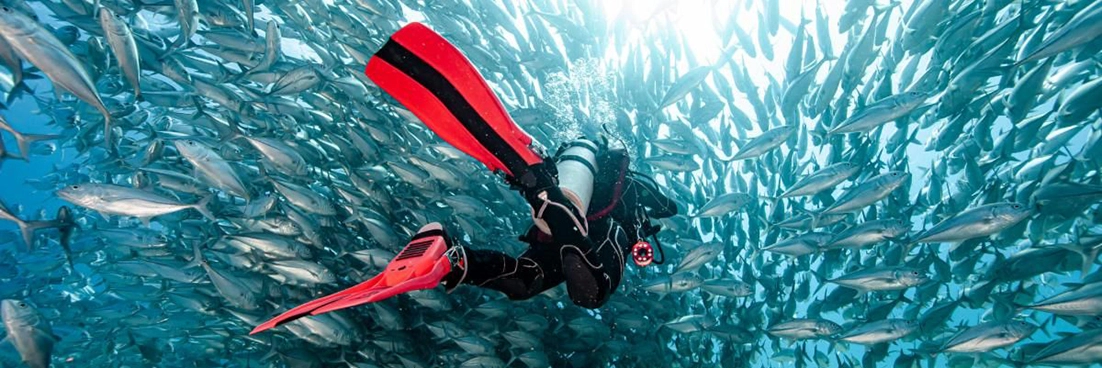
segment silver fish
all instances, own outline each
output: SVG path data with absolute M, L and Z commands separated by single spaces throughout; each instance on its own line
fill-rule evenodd
M 839 214 L 852 212 L 860 210 L 886 197 L 892 192 L 910 180 L 910 174 L 897 171 L 891 171 L 869 179 L 854 187 L 847 190 L 843 195 L 838 198 L 836 202 L 820 214 Z
M 1000 203 L 988 204 L 967 210 L 941 222 L 915 237 L 912 243 L 958 242 L 978 237 L 992 235 L 1008 228 L 1033 215 L 1033 211 L 1020 203 Z
M 225 159 L 210 147 L 197 141 L 188 139 L 175 141 L 174 145 L 183 157 L 194 166 L 199 175 L 213 186 L 234 195 L 250 200 L 251 194 L 236 172 Z
M 649 165 L 665 170 L 673 172 L 688 172 L 695 171 L 700 169 L 700 165 L 690 156 L 668 155 L 663 156 L 647 157 L 643 161 Z
M 1073 365 L 1082 364 L 1092 364 L 1102 360 L 1102 329 L 1094 329 L 1075 333 L 1050 343 L 1031 357 L 1028 363 L 1035 364 Z
M 640 288 L 647 291 L 660 294 L 677 293 L 688 291 L 697 288 L 703 283 L 703 279 L 699 276 L 693 273 L 677 273 L 670 276 L 660 277 L 644 284 Z
M 866 107 L 846 120 L 831 128 L 828 133 L 830 135 L 847 133 L 866 132 L 887 123 L 908 115 L 913 111 L 926 103 L 931 96 L 930 94 L 921 92 L 908 92 L 884 99 Z
M 842 162 L 831 165 L 821 169 L 799 180 L 779 196 L 782 198 L 813 195 L 832 188 L 851 177 L 860 170 L 860 166 L 847 162 Z
M 842 331 L 842 327 L 835 323 L 827 320 L 815 319 L 795 319 L 770 326 L 767 331 L 770 335 L 793 340 L 799 340 L 823 337 L 829 337 L 837 334 Z
M 52 332 L 49 324 L 39 311 L 25 301 L 6 299 L 0 302 L 0 312 L 7 334 L 5 340 L 11 343 L 18 352 L 22 362 L 31 368 L 49 368 L 53 349 L 59 338 Z
M 283 182 L 276 180 L 272 183 L 280 194 L 281 194 L 293 205 L 303 210 L 313 213 L 326 216 L 331 216 L 336 214 L 335 209 L 327 198 L 316 193 L 312 189 L 288 182 Z
M 722 253 L 723 247 L 723 243 L 717 242 L 704 244 L 694 248 L 685 255 L 677 267 L 675 273 L 690 271 L 694 271 L 701 266 L 716 259 Z
M 69 48 L 36 21 L 21 13 L 10 8 L 2 7 L 0 11 L 0 34 L 15 51 L 24 59 L 30 62 L 47 75 L 54 85 L 71 93 L 94 107 L 105 117 L 105 140 L 110 144 L 110 124 L 112 117 L 96 90 L 95 84 L 81 62 L 70 52 Z
M 140 81 L 140 58 L 136 42 L 129 26 L 124 20 L 105 7 L 99 9 L 98 18 L 108 43 L 123 73 L 134 89 L 136 100 L 142 100 Z
M 733 298 L 738 297 L 745 297 L 753 295 L 755 291 L 752 285 L 735 279 L 713 279 L 704 281 L 699 288 L 705 291 L 712 294 Z
M 1086 316 L 1093 316 L 1102 314 L 1102 282 L 1097 282 L 1057 294 L 1029 306 L 1027 308 L 1039 310 L 1059 315 Z
M 174 0 L 178 24 L 180 28 L 180 35 L 173 43 L 170 47 L 171 50 L 177 50 L 190 44 L 191 37 L 195 34 L 198 29 L 199 23 L 199 17 L 200 11 L 196 0 Z
M 1017 62 L 1018 65 L 1046 58 L 1095 40 L 1102 34 L 1102 4 L 1095 2 L 1081 10 L 1065 24 L 1045 38 L 1045 42 L 1031 54 Z
M 249 70 L 249 74 L 265 71 L 275 64 L 282 54 L 280 43 L 281 41 L 281 35 L 279 25 L 273 20 L 268 22 L 265 35 L 266 43 L 266 50 L 262 58 L 258 64 Z
M 1004 322 L 994 321 L 984 323 L 965 329 L 953 337 L 943 345 L 942 351 L 962 353 L 981 353 L 1012 345 L 1034 333 L 1038 326 L 1022 321 L 1014 321 Z
M 681 333 L 687 333 L 705 330 L 714 326 L 718 323 L 714 320 L 704 315 L 688 315 L 676 318 L 663 324 L 664 327 L 668 328 Z
M 798 130 L 796 126 L 783 126 L 771 129 L 752 139 L 739 147 L 739 151 L 729 158 L 719 157 L 719 160 L 725 162 L 736 161 L 760 156 L 776 148 L 786 141 L 788 138 Z
M 924 271 L 909 267 L 898 266 L 894 267 L 885 267 L 871 268 L 853 272 L 834 279 L 826 280 L 828 282 L 834 283 L 863 292 L 882 291 L 901 290 L 920 285 L 928 281 L 929 277 Z
M 847 229 L 836 235 L 833 240 L 823 247 L 827 249 L 852 248 L 860 248 L 868 245 L 898 238 L 908 232 L 911 228 L 910 224 L 902 220 L 886 219 L 865 222 Z
M 702 218 L 717 217 L 723 216 L 739 210 L 753 202 L 753 197 L 743 193 L 725 193 L 713 199 L 700 208 L 693 216 Z
M 149 191 L 108 184 L 95 184 L 90 183 L 67 186 L 56 192 L 57 196 L 76 205 L 98 211 L 105 214 L 137 217 L 141 219 L 147 219 L 188 209 L 194 209 L 209 219 L 213 220 L 217 218 L 205 207 L 212 197 L 207 197 L 195 204 L 185 204 Z
M 887 319 L 885 320 L 875 321 L 863 324 L 850 330 L 838 337 L 839 340 L 867 345 L 873 345 L 888 342 L 899 339 L 916 331 L 919 325 L 917 321 L 902 319 Z
M 797 257 L 818 252 L 822 246 L 833 240 L 833 234 L 810 232 L 790 238 L 782 240 L 761 249 L 763 251 L 777 253 Z

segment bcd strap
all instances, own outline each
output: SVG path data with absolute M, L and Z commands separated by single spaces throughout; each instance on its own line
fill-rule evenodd
M 570 148 L 577 147 L 589 150 L 596 156 L 598 152 L 598 148 L 595 143 L 588 140 L 582 139 L 572 141 L 568 142 L 560 146 L 556 153 L 556 157 L 557 156 L 565 151 Z
M 557 157 L 557 162 L 570 161 L 574 161 L 583 164 L 594 176 L 598 175 L 596 169 L 591 162 L 583 157 L 575 155 L 561 155 Z

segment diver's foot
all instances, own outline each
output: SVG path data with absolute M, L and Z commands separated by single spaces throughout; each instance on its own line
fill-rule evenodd
M 467 273 L 468 267 L 467 261 L 466 248 L 462 246 L 452 246 L 449 242 L 449 249 L 444 254 L 448 259 L 452 267 L 450 272 L 441 280 L 441 284 L 444 285 L 446 292 L 450 293 L 467 278 Z

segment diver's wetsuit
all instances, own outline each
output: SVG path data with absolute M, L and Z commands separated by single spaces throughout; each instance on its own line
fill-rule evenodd
M 602 149 L 597 155 L 599 171 L 595 178 L 594 189 L 587 215 L 590 239 L 593 249 L 580 258 L 573 252 L 564 252 L 565 247 L 555 242 L 552 237 L 533 225 L 521 239 L 530 245 L 529 249 L 516 258 L 498 251 L 466 248 L 466 273 L 460 283 L 475 285 L 500 291 L 513 300 L 527 299 L 566 281 L 572 301 L 577 305 L 588 308 L 597 308 L 604 304 L 619 285 L 633 245 L 639 239 L 650 235 L 644 228 L 656 233 L 657 227 L 649 227 L 648 218 L 664 218 L 677 214 L 676 204 L 661 193 L 653 181 L 627 170 L 626 151 Z M 459 276 L 450 275 L 453 280 Z

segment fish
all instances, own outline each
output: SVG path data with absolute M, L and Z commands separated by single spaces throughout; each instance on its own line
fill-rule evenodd
M 753 198 L 747 194 L 739 193 L 725 193 L 711 200 L 700 208 L 692 217 L 705 218 L 724 216 L 739 210 L 753 202 Z
M 1038 326 L 1022 321 L 1009 321 L 1005 322 L 993 321 L 983 323 L 964 329 L 947 341 L 941 348 L 942 352 L 965 353 L 981 353 L 1012 345 L 1034 333 Z
M 180 28 L 180 34 L 168 48 L 174 51 L 186 47 L 191 44 L 191 38 L 197 32 L 199 24 L 199 16 L 200 12 L 198 4 L 196 0 L 173 0 L 178 25 Z
M 1029 358 L 1028 363 L 1033 364 L 1088 364 L 1096 362 L 1102 359 L 1102 350 L 1098 349 L 1102 346 L 1102 330 L 1093 329 L 1077 333 L 1071 334 L 1059 340 L 1054 341 L 1048 344 Z
M 95 83 L 82 64 L 66 45 L 34 19 L 10 8 L 0 9 L 0 35 L 19 55 L 43 72 L 55 86 L 61 88 L 96 108 L 104 116 L 104 140 L 110 147 L 110 137 L 112 116 L 96 89 Z
M 1044 42 L 1031 53 L 1014 64 L 1019 65 L 1043 59 L 1077 47 L 1097 38 L 1102 32 L 1102 26 L 1098 20 L 1102 20 L 1102 7 L 1096 3 L 1092 3 L 1078 11 L 1073 17 L 1045 38 Z
M 700 287 L 704 281 L 701 277 L 693 273 L 687 272 L 683 273 L 676 273 L 670 276 L 660 277 L 640 285 L 640 289 L 654 293 L 664 294 L 673 293 L 682 293 Z
M 791 186 L 778 197 L 783 198 L 789 198 L 793 197 L 814 195 L 832 188 L 848 179 L 860 171 L 860 166 L 847 162 L 841 162 L 823 168 L 802 178 Z
M 906 92 L 876 102 L 866 107 L 856 114 L 830 128 L 827 134 L 831 135 L 838 134 L 867 132 L 882 125 L 908 115 L 913 111 L 926 103 L 931 96 L 930 94 L 921 92 Z
M 794 319 L 770 326 L 767 332 L 771 335 L 792 340 L 799 340 L 815 338 L 830 337 L 834 336 L 842 331 L 842 327 L 836 323 L 827 320 L 815 319 Z
M 794 257 L 798 257 L 814 253 L 819 252 L 821 247 L 831 241 L 834 237 L 833 235 L 826 233 L 810 232 L 779 241 L 761 249 L 760 251 L 778 253 Z
M 667 91 L 659 103 L 657 109 L 660 110 L 673 104 L 680 100 L 688 94 L 699 85 L 709 76 L 714 69 L 712 66 L 701 66 L 688 72 L 677 80 Z
M 989 204 L 969 209 L 942 221 L 925 231 L 915 236 L 911 243 L 958 242 L 974 238 L 992 235 L 1012 226 L 1032 215 L 1034 211 L 1026 206 L 1018 203 L 1005 202 Z
M 1060 315 L 1083 316 L 1091 316 L 1098 315 L 1102 309 L 1102 283 L 1092 283 L 1070 290 L 1057 294 L 1033 304 L 1028 305 L 1027 308 L 1051 313 Z
M 129 25 L 125 20 L 114 14 L 109 8 L 99 8 L 98 15 L 100 25 L 104 31 L 105 37 L 118 63 L 119 67 L 133 88 L 136 100 L 142 100 L 140 80 L 141 74 L 140 68 L 141 60 L 137 45 Z
M 711 294 L 733 298 L 753 296 L 754 292 L 754 286 L 739 280 L 720 278 L 718 279 L 705 280 L 699 288 Z
M 771 129 L 752 139 L 745 144 L 740 146 L 738 152 L 729 158 L 719 156 L 718 160 L 725 162 L 735 161 L 758 157 L 776 148 L 782 144 L 793 134 L 797 132 L 796 126 L 782 126 Z
M 251 199 L 251 193 L 237 173 L 223 157 L 211 147 L 195 140 L 187 139 L 173 142 L 175 147 L 182 157 L 192 164 L 199 176 L 211 185 L 228 193 L 249 200 Z
M 820 216 L 826 214 L 842 214 L 860 210 L 884 198 L 901 186 L 909 181 L 911 174 L 897 171 L 891 171 L 879 175 L 869 179 L 849 189 L 836 200 L 833 204 L 817 214 L 816 216 Z
M 22 300 L 5 299 L 0 301 L 0 312 L 6 332 L 5 342 L 12 344 L 18 352 L 22 363 L 31 368 L 49 368 L 54 347 L 60 339 L 58 336 L 54 335 L 46 318 L 32 305 Z
M 676 318 L 663 324 L 663 326 L 672 330 L 682 333 L 687 333 L 706 330 L 716 325 L 718 323 L 704 315 L 688 315 Z
M 866 345 L 874 345 L 897 340 L 913 333 L 918 329 L 918 322 L 912 320 L 900 319 L 884 319 L 886 320 L 874 321 L 857 326 L 841 334 L 838 339 L 844 341 Z
M 868 221 L 849 228 L 839 233 L 828 243 L 823 246 L 824 249 L 859 248 L 889 240 L 893 240 L 898 239 L 910 231 L 911 225 L 903 220 L 889 219 Z
M 700 165 L 689 156 L 664 155 L 665 156 L 648 157 L 644 159 L 644 162 L 654 167 L 673 172 L 688 172 L 695 171 L 700 169 Z
M 721 254 L 724 247 L 722 243 L 714 242 L 697 246 L 691 250 L 684 256 L 674 272 L 677 273 L 693 271 L 706 264 L 715 260 Z
M 825 279 L 825 281 L 837 284 L 863 292 L 902 290 L 917 286 L 929 281 L 929 276 L 922 270 L 904 266 L 893 266 L 889 267 L 881 267 L 869 268 L 849 273 L 840 277 L 832 279 Z
M 216 220 L 215 215 L 207 209 L 207 205 L 213 197 L 209 196 L 194 204 L 180 203 L 173 199 L 148 191 L 107 184 L 86 183 L 68 186 L 58 190 L 55 194 L 60 198 L 75 205 L 94 210 L 107 215 L 117 215 L 135 217 L 148 221 L 148 219 L 192 208 L 210 220 Z
M 266 46 L 263 56 L 256 65 L 249 69 L 248 73 L 253 74 L 268 70 L 279 60 L 282 55 L 281 41 L 282 37 L 279 26 L 274 20 L 270 20 L 267 24 L 265 34 Z

